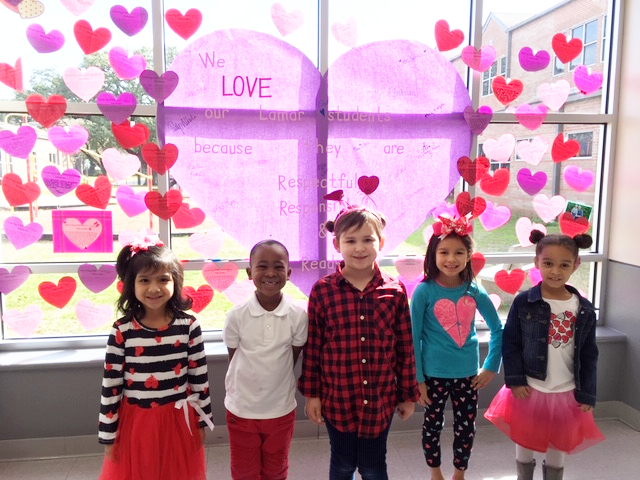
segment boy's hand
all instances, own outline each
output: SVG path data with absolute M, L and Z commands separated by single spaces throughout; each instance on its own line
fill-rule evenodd
M 402 420 L 406 420 L 414 413 L 415 409 L 415 403 L 413 402 L 402 402 L 404 403 L 400 403 L 397 407 L 397 411 L 399 415 L 399 416 Z
M 306 398 L 305 409 L 305 413 L 308 418 L 314 423 L 318 425 L 324 425 L 324 420 L 322 416 L 321 409 L 321 401 L 319 397 L 312 397 L 310 398 Z
M 420 393 L 420 397 L 418 401 L 418 403 L 422 406 L 426 406 L 431 405 L 432 402 L 428 395 L 428 389 L 425 382 L 422 382 L 418 384 Z

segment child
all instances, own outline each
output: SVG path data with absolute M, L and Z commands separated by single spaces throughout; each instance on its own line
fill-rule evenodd
M 440 437 L 444 424 L 444 412 L 447 398 L 451 398 L 454 417 L 453 463 L 455 480 L 464 479 L 474 440 L 477 409 L 478 390 L 485 387 L 494 377 L 500 367 L 501 357 L 502 325 L 495 309 L 485 290 L 475 283 L 471 262 L 473 244 L 470 235 L 472 228 L 466 217 L 454 218 L 442 215 L 433 226 L 434 233 L 428 244 L 424 263 L 425 279 L 416 287 L 411 304 L 414 344 L 417 360 L 417 375 L 420 391 L 420 404 L 425 407 L 422 440 L 423 449 L 427 465 L 431 468 L 431 480 L 444 480 L 441 470 Z M 474 322 L 476 308 L 480 312 L 490 330 L 489 350 L 483 368 L 479 369 L 479 345 Z
M 293 369 L 307 338 L 307 313 L 287 296 L 283 295 L 282 290 L 291 274 L 288 251 L 282 243 L 274 240 L 263 240 L 253 247 L 250 254 L 250 266 L 246 272 L 257 288 L 254 296 L 229 311 L 223 330 L 223 338 L 229 351 L 229 366 L 225 380 L 226 392 L 225 403 L 231 455 L 231 474 L 233 479 L 258 479 L 271 480 L 287 478 L 289 450 L 294 431 L 296 401 L 295 396 L 296 382 Z
M 191 299 L 182 296 L 183 269 L 179 259 L 154 235 L 148 235 L 121 249 L 115 266 L 123 285 L 117 305 L 123 316 L 113 326 L 107 344 L 99 421 L 99 442 L 105 445 L 105 456 L 100 480 L 205 480 L 205 462 L 203 444 L 206 424 L 213 430 L 205 351 L 198 320 L 183 311 L 191 307 Z
M 577 453 L 605 439 L 594 422 L 592 412 L 596 399 L 596 368 L 598 353 L 596 342 L 596 316 L 592 304 L 566 283 L 580 264 L 579 248 L 589 248 L 593 242 L 589 235 L 579 235 L 573 238 L 557 234 L 545 236 L 541 231 L 533 230 L 529 240 L 536 245 L 535 266 L 541 271 L 542 283 L 516 296 L 509 313 L 504 332 L 503 354 L 505 370 L 505 385 L 494 398 L 485 416 L 516 443 L 516 460 L 518 479 L 532 479 L 535 463 L 533 451 L 546 452 L 546 460 L 543 464 L 543 476 L 549 480 L 562 479 L 565 453 Z
M 381 215 L 365 208 L 352 206 L 341 211 L 334 221 L 327 222 L 326 229 L 334 234 L 334 246 L 344 259 L 338 266 L 336 272 L 321 279 L 313 286 L 309 300 L 309 338 L 304 350 L 302 372 L 298 388 L 306 398 L 305 412 L 312 422 L 327 427 L 331 447 L 330 480 L 351 479 L 357 467 L 362 479 L 387 479 L 386 458 L 386 441 L 395 408 L 403 420 L 413 413 L 419 392 L 415 380 L 415 362 L 411 338 L 411 326 L 407 295 L 404 286 L 380 270 L 376 262 L 377 255 L 384 243 L 382 232 L 386 222 Z

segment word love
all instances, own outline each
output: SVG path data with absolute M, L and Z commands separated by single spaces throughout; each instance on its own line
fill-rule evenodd
M 253 77 L 251 80 L 249 76 L 236 76 L 233 81 L 229 80 L 229 84 L 227 85 L 226 76 L 222 75 L 222 96 L 237 96 L 239 97 L 247 94 L 252 98 L 257 88 L 258 98 L 271 98 L 271 95 L 264 92 L 270 88 L 269 84 L 267 82 L 271 80 L 271 77 Z

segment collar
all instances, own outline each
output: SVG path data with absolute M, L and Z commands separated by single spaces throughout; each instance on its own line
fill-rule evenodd
M 530 303 L 541 301 L 543 300 L 541 292 L 541 287 L 542 283 L 539 283 L 528 291 L 527 299 Z M 578 297 L 580 304 L 583 304 L 583 298 L 579 292 L 576 288 L 570 285 L 565 285 L 568 291 L 574 294 Z
M 265 310 L 259 302 L 257 296 L 254 292 L 251 296 L 248 301 L 248 306 L 249 312 L 252 316 L 259 317 L 269 313 L 279 317 L 286 316 L 289 312 L 292 302 L 288 295 L 284 294 L 279 304 L 274 311 L 269 311 Z
M 376 261 L 374 264 L 374 274 L 371 280 L 368 285 L 373 285 L 375 288 L 384 284 L 384 280 L 379 266 Z M 341 272 L 345 265 L 345 261 L 341 261 L 336 267 L 336 272 L 334 275 L 335 282 L 340 285 L 348 284 L 351 285 Z

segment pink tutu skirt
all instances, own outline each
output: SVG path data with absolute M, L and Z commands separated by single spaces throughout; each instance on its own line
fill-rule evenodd
M 113 461 L 105 455 L 100 480 L 206 480 L 206 468 L 204 450 L 200 435 L 197 416 L 192 408 L 188 408 L 192 436 L 186 423 L 183 409 L 176 409 L 174 403 L 152 408 L 142 408 L 134 404 L 130 404 L 125 397 L 121 404 L 118 430 L 116 440 L 113 446 Z
M 545 452 L 550 448 L 570 454 L 578 453 L 600 442 L 605 438 L 594 421 L 592 412 L 583 412 L 575 399 L 573 391 L 558 393 L 543 393 L 532 388 L 530 396 L 526 399 L 518 399 L 513 396 L 510 389 L 504 385 L 494 398 L 484 416 L 520 446 L 539 452 Z

